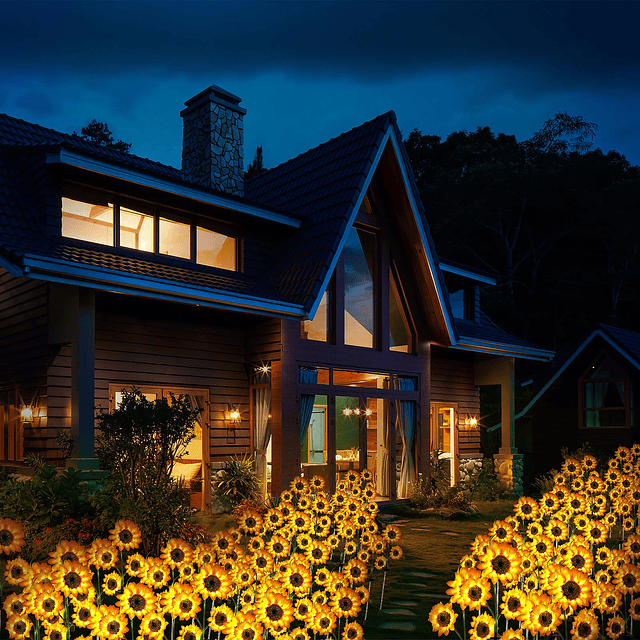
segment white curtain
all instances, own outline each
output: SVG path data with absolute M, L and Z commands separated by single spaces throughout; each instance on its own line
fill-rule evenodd
M 262 487 L 263 495 L 266 496 L 267 486 L 267 462 L 266 455 L 271 435 L 270 422 L 269 417 L 271 409 L 271 388 L 256 388 L 254 391 L 254 408 L 255 412 L 254 445 L 256 457 L 256 472 Z

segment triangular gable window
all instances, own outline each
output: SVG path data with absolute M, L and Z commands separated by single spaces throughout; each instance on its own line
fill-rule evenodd
M 399 283 L 394 274 L 391 268 L 389 270 L 389 349 L 393 351 L 409 353 L 413 352 L 414 333 L 412 331 L 408 312 L 403 302 Z

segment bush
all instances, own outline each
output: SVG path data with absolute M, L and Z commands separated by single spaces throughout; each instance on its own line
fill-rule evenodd
M 110 413 L 102 413 L 98 418 L 100 434 L 96 439 L 96 454 L 103 468 L 109 472 L 101 490 L 96 496 L 94 501 L 99 510 L 102 525 L 109 526 L 119 519 L 132 520 L 140 525 L 144 553 L 158 553 L 162 544 L 172 537 L 178 537 L 194 511 L 189 505 L 188 490 L 180 486 L 171 476 L 174 460 L 184 453 L 186 446 L 194 436 L 194 426 L 199 410 L 191 408 L 188 398 L 183 395 L 149 401 L 137 388 L 130 391 L 123 390 L 123 398 L 119 407 Z
M 495 471 L 495 466 L 492 458 L 484 458 L 481 467 L 474 472 L 463 484 L 463 489 L 468 496 L 470 500 L 494 501 L 500 498 L 510 497 L 512 494 L 504 489 L 499 482 L 497 475 Z
M 245 500 L 260 501 L 260 485 L 257 475 L 254 470 L 254 462 L 253 457 L 246 454 L 240 457 L 234 456 L 227 460 L 223 469 L 219 471 L 212 481 L 212 493 L 226 510 L 231 510 Z

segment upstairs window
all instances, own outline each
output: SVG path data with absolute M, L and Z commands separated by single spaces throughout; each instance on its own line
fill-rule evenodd
M 74 187 L 66 187 L 62 201 L 62 237 L 115 247 L 120 247 L 143 252 L 176 257 L 203 265 L 233 271 L 239 271 L 238 249 L 239 245 L 237 236 L 220 226 L 199 224 L 151 205 L 126 201 L 116 196 L 105 195 Z
M 633 417 L 632 396 L 630 386 L 630 381 L 620 366 L 609 356 L 602 353 L 592 364 L 580 380 L 580 398 L 581 428 L 627 428 L 633 426 Z

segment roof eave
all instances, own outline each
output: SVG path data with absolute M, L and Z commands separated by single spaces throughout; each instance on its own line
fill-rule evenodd
M 197 285 L 192 285 L 146 276 L 121 272 L 94 266 L 74 263 L 54 258 L 25 254 L 22 260 L 22 269 L 16 274 L 36 279 L 88 287 L 98 290 L 134 295 L 175 302 L 185 303 L 218 309 L 280 317 L 302 318 L 304 314 L 303 306 L 241 293 L 229 293 Z
M 134 183 L 234 211 L 294 228 L 300 227 L 302 219 L 293 215 L 273 210 L 248 202 L 236 200 L 194 185 L 182 184 L 154 175 L 82 154 L 63 147 L 57 151 L 47 155 L 47 164 L 62 164 Z
M 555 352 L 526 346 L 490 341 L 471 339 L 461 336 L 457 341 L 453 348 L 466 351 L 470 351 L 492 355 L 513 357 L 544 362 L 550 362 L 553 358 Z

